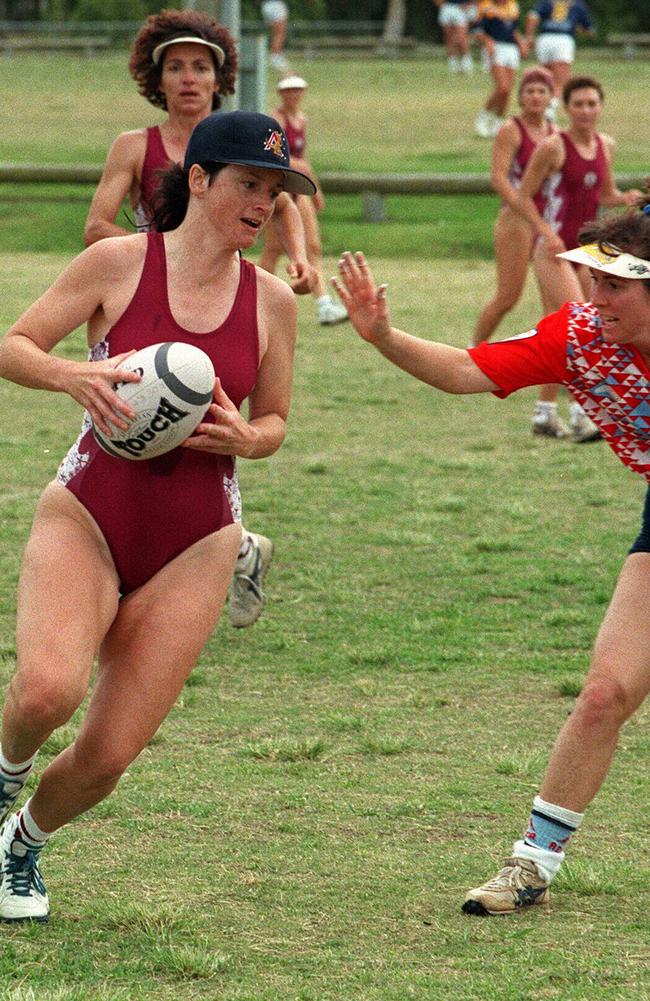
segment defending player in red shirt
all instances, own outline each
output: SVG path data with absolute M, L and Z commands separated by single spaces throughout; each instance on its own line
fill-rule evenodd
M 384 285 L 377 288 L 363 255 L 345 254 L 340 263 L 341 280 L 334 282 L 358 333 L 398 367 L 438 389 L 457 394 L 492 392 L 501 397 L 523 386 L 546 382 L 560 382 L 575 394 L 621 460 L 650 482 L 650 200 L 647 196 L 642 212 L 636 209 L 589 224 L 579 235 L 585 246 L 565 253 L 565 260 L 585 266 L 591 277 L 591 303 L 569 303 L 522 336 L 466 350 L 417 338 L 391 327 Z M 550 883 L 564 859 L 565 847 L 607 774 L 617 743 L 620 728 L 650 693 L 650 491 L 646 499 L 641 532 L 630 550 L 598 636 L 588 676 L 573 711 L 559 734 L 539 795 L 535 797 L 528 826 L 502 870 L 495 877 L 467 894 L 462 910 L 471 914 L 503 914 L 548 900 Z

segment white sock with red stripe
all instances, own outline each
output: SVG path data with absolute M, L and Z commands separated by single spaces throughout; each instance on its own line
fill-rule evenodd
M 16 815 L 16 823 L 15 836 L 20 838 L 30 850 L 40 851 L 47 843 L 52 833 L 45 832 L 39 827 L 32 816 L 30 807 L 31 801 L 31 797 L 20 811 Z
M 0 747 L 0 792 L 6 787 L 6 792 L 11 795 L 15 792 L 19 792 L 26 782 L 32 769 L 36 755 L 23 762 L 18 763 L 14 763 L 8 760 Z

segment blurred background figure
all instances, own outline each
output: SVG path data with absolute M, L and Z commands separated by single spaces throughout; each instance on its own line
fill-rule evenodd
M 288 7 L 284 0 L 264 0 L 261 5 L 261 11 L 264 22 L 270 33 L 269 48 L 269 65 L 276 71 L 280 73 L 287 73 L 290 68 L 284 52 L 288 23 Z
M 301 108 L 308 82 L 298 76 L 290 76 L 279 81 L 277 88 L 280 103 L 273 113 L 283 128 L 287 137 L 292 166 L 310 177 L 318 189 L 313 198 L 296 195 L 294 199 L 304 226 L 307 259 L 317 277 L 311 291 L 316 301 L 318 322 L 322 325 L 335 324 L 347 320 L 347 312 L 344 306 L 332 298 L 323 279 L 322 250 L 317 213 L 324 208 L 324 198 L 315 173 L 305 154 L 307 120 Z M 267 229 L 263 253 L 258 265 L 273 274 L 283 250 L 282 245 L 276 234 Z
M 493 89 L 476 119 L 475 132 L 480 138 L 491 138 L 503 124 L 520 59 L 528 54 L 528 44 L 518 30 L 519 8 L 517 0 L 483 0 L 479 7 L 474 33 L 482 46 L 488 59 L 494 84 Z
M 447 55 L 449 72 L 453 73 L 462 72 L 471 76 L 473 70 L 473 62 L 470 50 L 469 26 L 476 17 L 476 7 L 465 0 L 435 0 L 438 9 L 438 22 L 442 29 Z
M 633 206 L 641 194 L 637 189 L 621 191 L 616 185 L 613 173 L 614 139 L 598 131 L 598 124 L 603 110 L 604 92 L 599 81 L 589 76 L 571 77 L 563 89 L 564 110 L 569 120 L 569 127 L 543 140 L 534 151 L 525 170 L 518 193 L 518 205 L 537 234 L 533 255 L 544 311 L 555 312 L 566 302 L 583 302 L 589 299 L 591 288 L 591 272 L 585 267 L 556 256 L 579 245 L 578 233 L 585 224 L 597 218 L 601 207 Z M 549 385 L 542 388 L 533 416 L 534 433 L 560 438 L 570 433 L 573 441 L 579 443 L 599 440 L 598 429 L 575 400 L 570 407 L 570 428 L 566 427 L 557 414 L 558 387 Z M 536 196 L 542 189 L 544 193 L 542 213 Z
M 493 145 L 491 173 L 491 184 L 501 200 L 494 228 L 494 246 L 497 274 L 497 287 L 493 295 L 480 311 L 473 337 L 474 346 L 490 338 L 504 317 L 518 302 L 524 288 L 534 242 L 534 229 L 517 209 L 517 192 L 528 161 L 539 143 L 555 131 L 555 127 L 544 117 L 553 94 L 553 77 L 545 67 L 532 67 L 522 75 L 518 95 L 521 110 L 519 115 L 511 117 L 498 131 Z M 539 212 L 543 214 L 543 194 L 540 190 L 534 198 Z
M 562 91 L 569 78 L 575 55 L 575 37 L 577 33 L 594 35 L 594 28 L 589 9 L 584 0 L 539 0 L 527 15 L 525 36 L 529 47 L 532 43 L 536 32 L 535 49 L 537 60 L 552 72 L 554 83 L 554 96 L 546 115 L 550 120 L 554 120 L 562 100 Z

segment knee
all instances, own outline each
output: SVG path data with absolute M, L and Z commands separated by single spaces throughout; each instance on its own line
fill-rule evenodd
M 68 721 L 81 703 L 85 695 L 86 689 L 64 684 L 51 677 L 41 677 L 30 680 L 17 676 L 10 687 L 10 695 L 16 715 L 23 724 L 33 730 L 46 733 L 51 732 Z
M 606 678 L 598 678 L 587 682 L 577 701 L 574 714 L 586 728 L 601 728 L 608 725 L 617 728 L 626 720 L 632 711 L 625 688 L 617 680 Z

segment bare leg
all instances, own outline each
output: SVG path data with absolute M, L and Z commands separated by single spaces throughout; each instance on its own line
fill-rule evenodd
M 650 553 L 634 553 L 626 559 L 610 605 L 598 635 L 591 666 L 584 688 L 571 715 L 560 732 L 542 785 L 541 796 L 546 801 L 582 813 L 601 786 L 608 771 L 617 742 L 620 728 L 645 699 L 650 689 L 650 621 L 647 614 L 650 601 Z
M 537 280 L 544 314 L 549 314 L 558 310 L 566 301 L 584 301 L 586 297 L 576 273 L 569 263 L 550 256 L 546 251 L 543 241 L 537 240 L 533 253 L 533 265 Z M 538 399 L 544 402 L 556 402 L 559 395 L 559 386 L 552 384 L 540 387 Z
M 494 229 L 494 243 L 497 272 L 497 288 L 494 295 L 483 308 L 479 316 L 473 337 L 473 344 L 476 345 L 490 337 L 505 315 L 516 305 L 524 288 L 532 243 L 532 236 L 530 227 L 526 221 L 517 217 L 509 208 L 505 207 L 499 211 Z
M 118 606 L 118 582 L 111 556 L 95 524 L 85 510 L 65 488 L 51 484 L 41 498 L 23 560 L 18 597 L 17 632 L 17 670 L 8 690 L 3 713 L 2 747 L 9 760 L 20 762 L 32 756 L 52 732 L 70 718 L 85 696 L 99 643 L 116 615 Z
M 98 678 L 81 731 L 73 744 L 60 754 L 46 770 L 31 803 L 33 818 L 44 831 L 53 831 L 106 797 L 114 788 L 122 774 L 149 741 L 168 714 L 193 667 L 222 610 L 240 543 L 241 529 L 236 523 L 198 542 L 160 570 L 149 582 L 122 600 L 117 615 L 101 646 Z

